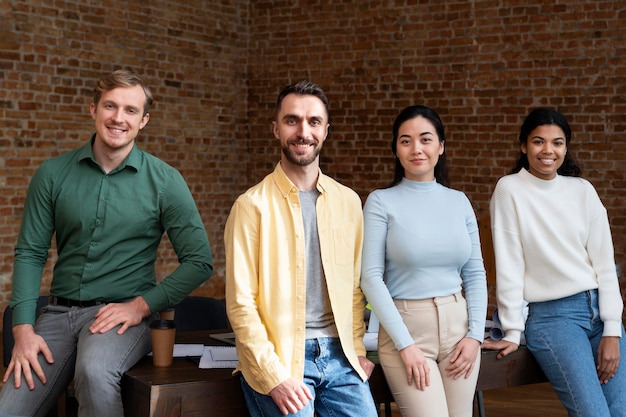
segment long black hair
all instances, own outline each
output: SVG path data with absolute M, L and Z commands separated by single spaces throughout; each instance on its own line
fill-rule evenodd
M 397 155 L 397 146 L 398 134 L 400 126 L 407 121 L 420 116 L 430 121 L 434 127 L 440 143 L 446 142 L 444 127 L 439 115 L 431 108 L 421 105 L 413 105 L 403 109 L 395 119 L 392 130 L 392 134 L 391 149 L 395 157 L 395 161 L 394 176 L 392 181 L 388 187 L 392 187 L 400 182 L 405 175 L 405 171 Z M 445 146 L 444 151 L 439 157 L 434 169 L 435 180 L 446 187 L 450 185 L 446 161 Z
M 528 143 L 528 138 L 533 130 L 542 125 L 555 125 L 561 128 L 565 135 L 566 145 L 568 148 L 571 140 L 571 129 L 565 117 L 561 113 L 554 109 L 548 108 L 537 108 L 529 113 L 522 124 L 519 135 L 519 140 L 520 146 Z M 563 163 L 557 170 L 558 174 L 564 176 L 580 177 L 582 173 L 582 169 L 576 162 L 568 149 L 564 157 Z M 520 150 L 520 154 L 515 166 L 510 173 L 517 173 L 523 168 L 529 170 L 529 163 L 527 155 Z

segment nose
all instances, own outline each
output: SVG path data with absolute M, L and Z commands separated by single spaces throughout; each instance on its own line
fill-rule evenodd
M 123 109 L 117 109 L 117 110 L 113 112 L 112 117 L 113 120 L 117 122 L 119 122 L 123 121 Z
M 299 124 L 298 135 L 299 137 L 305 139 L 309 139 L 311 134 L 311 127 L 307 124 L 309 123 L 301 123 Z
M 553 153 L 553 148 L 551 144 L 547 143 L 543 146 L 542 152 L 545 154 L 549 154 Z
M 419 155 L 421 152 L 422 154 L 422 148 L 421 143 L 417 142 L 416 141 L 413 145 L 412 150 L 412 154 L 415 155 Z

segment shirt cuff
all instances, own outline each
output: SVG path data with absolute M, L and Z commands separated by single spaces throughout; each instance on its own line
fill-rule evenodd
M 603 337 L 621 337 L 622 335 L 622 329 L 621 322 L 619 321 L 605 321 L 604 324 Z
M 504 340 L 520 345 L 521 334 L 521 331 L 515 330 L 509 330 L 505 332 Z

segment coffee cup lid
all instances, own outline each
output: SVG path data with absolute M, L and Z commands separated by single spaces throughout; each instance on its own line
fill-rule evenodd
M 155 320 L 151 322 L 150 327 L 150 328 L 155 329 L 169 329 L 176 328 L 176 325 L 174 320 Z

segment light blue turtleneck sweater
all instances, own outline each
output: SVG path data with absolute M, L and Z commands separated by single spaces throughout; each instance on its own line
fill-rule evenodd
M 467 336 L 482 342 L 484 335 L 487 301 L 486 276 L 481 252 L 477 221 L 471 204 L 463 193 L 443 186 L 435 182 L 416 182 L 404 178 L 399 184 L 391 188 L 376 190 L 370 194 L 364 207 L 364 239 L 361 287 L 375 314 L 399 350 L 415 343 L 392 300 L 394 299 L 416 300 L 451 295 L 464 289 L 468 305 L 469 325 Z M 423 329 L 427 332 L 434 329 Z

